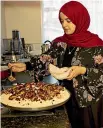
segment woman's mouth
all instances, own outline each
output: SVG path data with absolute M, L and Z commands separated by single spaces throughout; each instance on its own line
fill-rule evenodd
M 64 29 L 64 31 L 68 31 L 68 29 Z

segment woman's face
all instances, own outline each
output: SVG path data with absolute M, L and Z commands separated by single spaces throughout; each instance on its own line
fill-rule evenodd
M 63 28 L 65 33 L 69 35 L 74 33 L 76 29 L 76 25 L 72 23 L 70 19 L 65 15 L 61 12 L 60 13 L 60 20 L 62 25 L 62 29 Z

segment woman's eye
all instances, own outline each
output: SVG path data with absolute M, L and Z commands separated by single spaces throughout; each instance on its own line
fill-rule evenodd
M 63 21 L 60 22 L 63 23 Z
M 66 21 L 69 23 L 72 21 L 68 20 Z

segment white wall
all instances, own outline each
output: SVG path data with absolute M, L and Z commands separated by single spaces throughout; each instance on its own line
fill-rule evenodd
M 5 13 L 4 6 L 4 2 L 1 2 L 1 39 L 3 38 L 7 37 L 6 36 L 6 32 L 5 19 L 5 15 L 4 11 Z M 1 41 L 1 55 L 3 51 L 3 44 L 2 39 Z
M 12 30 L 16 29 L 20 31 L 20 35 L 25 38 L 26 43 L 42 43 L 41 28 L 41 2 L 39 1 L 6 1 L 4 2 L 4 6 L 5 12 L 4 10 L 5 19 L 6 35 L 7 38 L 11 38 L 12 36 Z
M 5 26 L 6 28 L 5 23 L 5 13 L 4 6 L 4 2 L 1 2 L 1 38 L 5 38 L 6 34 L 6 29 Z

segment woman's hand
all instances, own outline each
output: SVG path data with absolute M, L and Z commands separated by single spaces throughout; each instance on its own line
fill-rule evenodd
M 71 80 L 76 77 L 76 76 L 81 75 L 86 73 L 86 68 L 81 66 L 73 66 L 70 68 L 71 70 L 70 74 L 67 78 L 67 80 Z
M 10 69 L 14 72 L 21 72 L 26 70 L 26 65 L 27 64 L 18 62 L 16 63 L 9 63 L 8 65 L 9 69 Z

